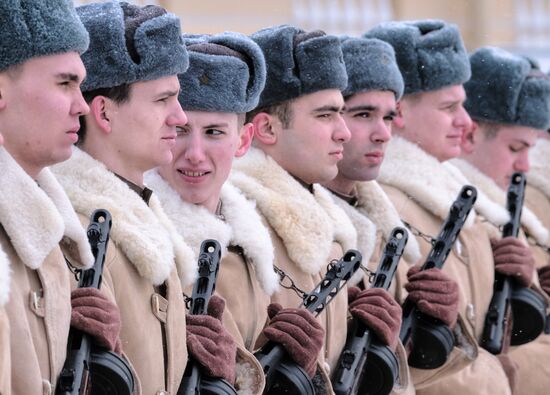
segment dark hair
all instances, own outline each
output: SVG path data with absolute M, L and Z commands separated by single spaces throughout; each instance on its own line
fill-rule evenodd
M 95 97 L 99 96 L 103 96 L 108 98 L 112 100 L 117 104 L 121 104 L 129 100 L 131 91 L 131 84 L 123 84 L 115 87 L 105 88 L 100 88 L 92 90 L 85 92 L 83 92 L 83 96 L 86 102 L 86 103 L 90 104 Z M 85 116 L 80 116 L 79 120 L 80 122 L 80 128 L 78 132 L 79 139 L 76 144 L 78 146 L 84 143 L 86 132 L 86 127 Z
M 482 120 L 477 120 L 473 119 L 478 125 L 480 129 L 482 129 L 486 139 L 492 139 L 496 137 L 498 133 L 501 129 L 503 125 L 501 123 L 493 122 Z
M 293 116 L 291 106 L 293 100 L 288 100 L 281 103 L 273 105 L 262 107 L 257 108 L 247 113 L 246 116 L 245 122 L 251 122 L 256 115 L 263 112 L 277 117 L 281 121 L 282 125 L 285 129 L 289 128 L 292 121 Z

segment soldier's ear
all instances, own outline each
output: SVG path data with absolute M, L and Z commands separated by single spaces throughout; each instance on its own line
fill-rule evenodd
M 94 122 L 99 128 L 99 129 L 108 134 L 112 130 L 111 126 L 111 122 L 109 116 L 113 104 L 112 100 L 103 96 L 95 96 L 89 105 L 90 109 L 90 114 L 93 118 Z
M 5 81 L 5 73 L 0 73 L 0 110 L 4 109 L 6 107 L 6 103 L 4 91 Z
M 475 146 L 478 140 L 480 131 L 479 126 L 476 122 L 472 120 L 470 127 L 466 129 L 462 135 L 461 142 L 461 148 L 464 154 L 471 154 L 475 151 Z
M 261 112 L 256 114 L 252 120 L 252 124 L 254 125 L 254 139 L 265 145 L 274 145 L 277 141 L 278 134 L 277 133 L 277 123 L 281 124 L 280 123 L 277 118 L 265 112 Z
M 245 123 L 241 128 L 239 135 L 239 147 L 235 153 L 235 157 L 240 157 L 244 155 L 248 150 L 252 142 L 253 137 L 255 133 L 254 130 L 254 123 Z
M 404 121 L 402 113 L 401 103 L 400 101 L 396 103 L 396 115 L 393 119 L 393 123 L 394 127 L 399 128 L 403 128 L 404 126 Z

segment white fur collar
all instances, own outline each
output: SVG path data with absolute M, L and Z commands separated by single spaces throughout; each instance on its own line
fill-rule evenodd
M 456 159 L 452 161 L 455 166 L 459 168 L 468 180 L 492 200 L 502 207 L 506 207 L 506 192 L 497 185 L 493 180 L 467 161 L 460 159 Z M 544 244 L 548 239 L 548 230 L 542 224 L 532 211 L 524 205 L 522 210 L 521 223 L 529 235 L 535 238 L 537 242 Z
M 357 242 L 357 236 L 353 225 L 343 211 L 333 203 L 331 193 L 319 185 L 314 185 L 314 194 L 310 193 L 297 181 L 271 158 L 257 148 L 252 148 L 244 157 L 235 161 L 234 171 L 231 176 L 231 181 L 249 198 L 255 200 L 259 210 L 274 230 L 283 240 L 289 256 L 303 271 L 312 274 L 318 273 L 322 267 L 326 266 L 333 240 L 339 242 L 344 250 L 355 247 Z
M 11 272 L 9 262 L 7 257 L 3 250 L 0 247 L 0 307 L 4 305 L 7 301 L 9 296 L 10 288 L 10 282 Z
M 188 245 L 198 254 L 201 242 L 206 239 L 214 239 L 221 243 L 223 256 L 227 246 L 232 245 L 240 246 L 243 250 L 245 255 L 255 267 L 255 272 L 262 287 L 267 294 L 271 295 L 278 287 L 279 279 L 273 268 L 274 252 L 269 233 L 255 209 L 254 204 L 250 202 L 233 186 L 227 182 L 223 185 L 220 196 L 222 203 L 222 213 L 226 221 L 221 220 L 203 207 L 185 202 L 156 171 L 151 171 L 145 174 L 146 184 L 154 189 L 160 200 L 166 213 L 172 221 Z
M 19 257 L 25 265 L 32 269 L 38 269 L 52 250 L 62 242 L 74 253 L 78 254 L 81 267 L 85 268 L 91 266 L 94 260 L 87 240 L 86 234 L 80 223 L 76 214 L 63 190 L 48 168 L 42 170 L 35 181 L 22 169 L 5 149 L 0 147 L 0 168 L 2 172 L 0 179 L 0 220 L 13 245 Z
M 527 175 L 527 181 L 538 189 L 543 192 L 546 197 L 550 200 L 550 140 L 538 139 L 537 143 L 530 151 L 530 160 L 531 168 Z
M 442 164 L 434 157 L 428 154 L 415 144 L 399 137 L 394 137 L 388 147 L 378 180 L 381 183 L 393 186 L 401 190 L 413 199 L 425 209 L 443 220 L 448 216 L 448 211 L 463 186 L 469 183 L 456 168 L 446 163 Z M 510 217 L 505 209 L 492 202 L 482 193 L 478 192 L 475 209 L 470 212 L 464 227 L 473 226 L 476 210 L 495 224 L 504 224 Z
M 358 200 L 357 209 L 369 218 L 383 234 L 385 239 L 390 234 L 394 227 L 401 227 L 406 228 L 402 222 L 397 211 L 385 193 L 376 181 L 358 183 L 356 187 Z M 408 241 L 404 253 L 404 257 L 409 263 L 414 264 L 421 258 L 420 248 L 415 237 L 409 236 Z
M 110 236 L 142 276 L 156 285 L 163 283 L 169 276 L 176 262 L 178 273 L 183 286 L 188 287 L 196 277 L 196 263 L 193 252 L 183 241 L 163 211 L 158 198 L 153 194 L 148 205 L 132 190 L 101 163 L 86 153 L 75 147 L 71 159 L 53 168 L 61 183 L 66 189 L 68 195 L 79 213 L 88 216 L 97 208 L 107 209 L 112 214 L 113 224 Z

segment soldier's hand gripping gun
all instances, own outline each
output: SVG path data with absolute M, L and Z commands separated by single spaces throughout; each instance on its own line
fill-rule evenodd
M 403 319 L 400 334 L 401 341 L 410 352 L 408 362 L 410 366 L 422 369 L 434 369 L 443 365 L 446 361 L 454 345 L 454 335 L 450 328 L 438 320 L 421 313 L 412 301 L 407 298 L 403 304 Z M 426 270 L 432 268 L 442 268 L 469 214 L 477 198 L 477 190 L 472 186 L 467 185 L 462 188 L 457 198 L 453 203 L 438 235 L 421 269 Z
M 298 365 L 290 359 L 282 345 L 269 341 L 255 355 L 263 367 L 266 378 L 266 387 L 264 394 L 276 395 L 280 394 L 311 395 L 315 394 L 313 383 L 305 371 Z M 353 274 L 360 267 L 362 256 L 358 251 L 348 250 L 340 260 L 330 266 L 323 280 L 309 294 L 305 294 L 302 306 L 315 315 L 319 315 L 332 300 Z
M 95 345 L 91 336 L 78 330 L 70 328 L 67 357 L 59 377 L 56 391 L 56 395 L 104 394 L 129 395 L 133 393 L 134 379 L 132 372 L 127 362 L 120 356 L 113 352 L 107 351 Z M 112 221 L 110 213 L 106 210 L 99 209 L 93 212 L 87 230 L 88 239 L 95 261 L 93 267 L 87 270 L 80 271 L 79 288 L 86 287 L 100 288 L 106 253 Z
M 398 364 L 396 356 L 388 347 L 381 344 L 379 340 L 373 337 L 372 332 L 362 323 L 355 318 L 348 333 L 348 337 L 333 379 L 333 389 L 337 395 L 375 394 L 380 395 L 390 393 L 398 376 Z M 392 230 L 390 237 L 385 247 L 372 284 L 372 288 L 382 288 L 388 291 L 408 239 L 408 234 L 405 229 L 397 227 Z
M 535 339 L 544 329 L 546 317 L 546 304 L 542 296 L 530 289 L 519 285 L 511 278 L 500 273 L 496 272 L 492 297 L 486 317 L 481 343 L 482 347 L 494 354 L 498 354 L 502 352 L 505 342 L 509 341 L 511 345 L 520 345 Z M 511 219 L 503 228 L 502 235 L 506 237 L 510 236 L 517 237 L 521 226 L 521 215 L 527 178 L 521 173 L 513 173 L 507 193 L 507 206 Z M 507 339 L 505 335 L 511 331 L 511 338 Z
M 208 302 L 214 291 L 221 257 L 221 249 L 220 244 L 215 240 L 209 239 L 202 242 L 198 262 L 198 277 L 194 285 L 190 302 L 190 313 L 194 315 L 201 314 L 206 314 L 207 310 Z M 217 394 L 224 395 L 236 395 L 237 393 L 234 387 L 224 379 L 207 377 L 202 375 L 200 368 L 197 362 L 189 359 L 183 378 L 177 393 L 179 395 L 213 395 Z

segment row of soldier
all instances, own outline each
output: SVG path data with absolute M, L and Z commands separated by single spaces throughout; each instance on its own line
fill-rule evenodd
M 189 357 L 198 363 L 203 376 L 225 380 L 240 393 L 260 394 L 266 389 L 264 371 L 254 354 L 268 341 L 282 345 L 291 361 L 306 371 L 318 394 L 330 393 L 352 319 L 362 323 L 398 358 L 398 374 L 392 392 L 408 394 L 543 394 L 550 384 L 550 336 L 544 333 L 525 345 L 507 346 L 495 356 L 480 345 L 496 271 L 531 289 L 548 305 L 550 289 L 548 230 L 550 226 L 549 173 L 550 80 L 532 61 L 497 48 L 481 47 L 468 56 L 456 25 L 436 20 L 383 23 L 359 37 L 337 37 L 286 25 L 267 28 L 253 34 L 181 35 L 179 19 L 158 6 L 137 6 L 122 2 L 93 3 L 74 9 L 70 0 L 10 0 L 0 3 L 0 277 L 0 395 L 59 393 L 58 378 L 65 359 L 70 325 L 92 336 L 96 345 L 124 357 L 132 370 L 135 394 L 177 394 Z M 392 228 L 409 227 L 408 242 L 390 291 L 370 286 L 368 273 L 359 270 L 317 317 L 299 306 L 325 275 L 330 263 L 352 248 L 361 251 L 364 266 L 374 272 Z M 430 370 L 407 365 L 407 349 L 399 337 L 404 299 L 414 302 L 419 311 L 452 329 L 454 346 L 443 365 Z M 477 188 L 478 197 L 443 267 L 419 271 L 459 191 L 467 183 Z M 71 271 L 89 268 L 94 259 L 84 230 L 94 209 L 108 209 L 113 219 L 100 289 L 77 288 Z M 185 306 L 196 279 L 199 248 L 203 239 L 217 239 L 223 250 L 216 288 L 205 315 L 189 315 Z M 506 207 L 506 190 L 514 172 L 527 173 L 528 188 L 519 237 L 501 237 L 501 227 L 511 219 Z

